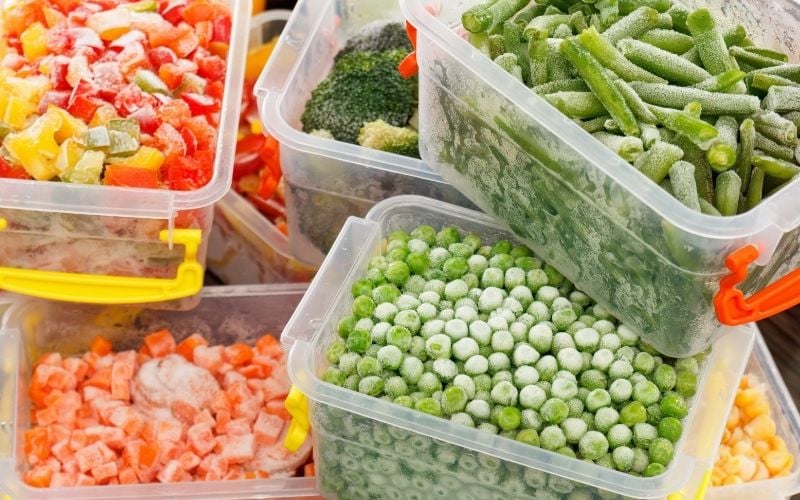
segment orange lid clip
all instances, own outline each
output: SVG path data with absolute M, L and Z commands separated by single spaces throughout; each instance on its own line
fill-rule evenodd
M 725 325 L 734 326 L 761 320 L 781 312 L 800 303 L 800 269 L 795 270 L 747 298 L 736 286 L 744 281 L 748 275 L 748 266 L 756 260 L 759 254 L 758 248 L 753 245 L 748 245 L 730 254 L 726 259 L 725 265 L 732 272 L 721 279 L 719 291 L 714 299 L 715 308 L 719 321 Z

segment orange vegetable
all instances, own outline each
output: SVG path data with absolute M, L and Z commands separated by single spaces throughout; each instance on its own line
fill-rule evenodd
M 110 353 L 112 349 L 112 343 L 107 339 L 101 336 L 97 336 L 92 340 L 90 350 L 92 352 L 101 356 L 104 356 Z
M 188 361 L 193 361 L 194 357 L 194 349 L 201 345 L 208 345 L 208 342 L 201 334 L 195 333 L 185 339 L 178 344 L 176 349 L 176 353 L 181 355 Z
M 162 329 L 145 337 L 144 342 L 152 356 L 158 358 L 163 357 L 175 352 L 176 346 L 175 340 L 171 333 L 167 329 Z

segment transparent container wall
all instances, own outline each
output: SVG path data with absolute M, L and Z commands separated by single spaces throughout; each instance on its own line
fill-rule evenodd
M 544 485 L 558 498 L 575 489 L 599 498 L 631 497 L 656 499 L 677 491 L 694 492 L 713 463 L 737 384 L 750 353 L 755 331 L 754 326 L 740 327 L 715 344 L 699 378 L 699 393 L 693 398 L 683 438 L 677 443 L 674 461 L 663 475 L 653 478 L 639 478 L 472 429 L 323 382 L 319 377 L 327 367 L 326 349 L 337 337 L 336 324 L 352 310 L 351 285 L 364 275 L 371 257 L 380 253 L 385 237 L 394 230 L 411 230 L 422 223 L 436 227 L 446 224 L 480 235 L 485 241 L 511 237 L 490 218 L 477 212 L 415 196 L 403 196 L 384 201 L 371 210 L 365 221 L 351 217 L 284 332 L 283 345 L 291 345 L 288 370 L 292 380 L 312 401 L 312 419 L 315 425 L 315 449 L 321 492 L 332 498 L 385 498 L 376 493 L 381 485 L 404 491 L 426 491 L 423 486 L 437 489 L 436 496 L 448 494 L 455 498 L 508 498 L 536 497 L 535 491 Z M 447 450 L 441 457 L 416 450 L 408 450 L 409 445 Z M 365 494 L 357 493 L 348 480 L 365 487 Z M 453 487 L 457 484 L 471 485 L 464 490 Z
M 733 500 L 759 498 L 761 500 L 772 500 L 785 499 L 800 493 L 800 413 L 763 339 L 759 334 L 756 339 L 755 348 L 744 373 L 755 375 L 767 388 L 766 392 L 771 410 L 771 415 L 777 426 L 777 435 L 783 438 L 787 445 L 789 452 L 796 458 L 792 471 L 788 476 L 732 486 L 709 488 L 706 500 Z
M 800 263 L 798 232 L 800 202 L 785 193 L 752 213 L 726 220 L 691 212 L 532 92 L 504 72 L 458 36 L 461 12 L 478 0 L 443 2 L 437 19 L 424 12 L 422 0 L 405 0 L 404 6 L 418 29 L 417 58 L 420 68 L 420 101 L 421 155 L 429 165 L 478 206 L 504 222 L 535 251 L 595 299 L 633 327 L 658 349 L 675 357 L 697 353 L 712 343 L 718 325 L 712 302 L 721 277 L 728 273 L 723 259 L 733 251 L 753 242 L 761 248 L 764 267 L 755 269 L 742 290 L 749 292 L 759 289 Z M 742 15 L 741 22 L 757 26 L 757 21 Z M 784 191 L 797 190 L 799 183 Z
M 315 268 L 298 261 L 290 254 L 288 239 L 271 223 L 243 198 L 232 190 L 215 207 L 215 217 L 209 244 L 207 268 L 226 284 L 233 285 L 265 283 L 308 282 L 314 276 Z
M 369 22 L 385 20 L 405 22 L 396 0 L 303 0 L 297 4 L 286 31 L 274 52 L 257 88 L 261 118 L 266 128 L 281 144 L 281 160 L 286 188 L 286 206 L 291 252 L 299 259 L 314 266 L 320 264 L 348 216 L 362 216 L 378 201 L 400 194 L 418 194 L 466 206 L 474 206 L 419 160 L 373 150 L 354 145 L 316 137 L 303 133 L 300 119 L 312 91 L 329 73 L 335 56 L 349 37 Z
M 198 332 L 214 344 L 253 343 L 266 333 L 277 337 L 303 294 L 305 287 L 296 285 L 277 286 L 208 288 L 204 290 L 200 304 L 192 311 L 183 312 L 144 310 L 140 308 L 93 306 L 36 301 L 25 302 L 8 311 L 5 321 L 5 330 L 0 334 L 1 352 L 14 354 L 3 358 L 15 358 L 12 362 L 0 360 L 0 386 L 3 390 L 0 403 L 6 403 L 7 394 L 16 394 L 11 426 L 13 454 L 7 459 L 0 445 L 0 488 L 5 487 L 14 499 L 59 499 L 160 498 L 222 499 L 303 497 L 316 495 L 313 478 L 268 479 L 188 483 L 82 487 L 41 489 L 26 487 L 21 478 L 25 469 L 23 435 L 29 425 L 30 405 L 26 397 L 32 366 L 42 353 L 55 351 L 68 355 L 78 355 L 86 351 L 95 335 L 101 334 L 113 341 L 116 350 L 138 347 L 145 335 L 162 328 L 169 328 L 177 340 Z M 4 407 L 0 405 L 0 417 L 4 416 Z

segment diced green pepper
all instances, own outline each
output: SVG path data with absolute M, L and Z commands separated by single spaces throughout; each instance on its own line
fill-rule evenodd
M 82 145 L 90 149 L 97 149 L 109 147 L 111 142 L 108 128 L 104 126 L 99 126 L 88 129 L 81 138 Z
M 113 119 L 108 122 L 107 126 L 110 131 L 115 131 L 124 133 L 129 135 L 137 141 L 140 141 L 140 126 L 138 121 L 134 119 Z
M 80 159 L 72 168 L 68 169 L 60 175 L 61 180 L 65 182 L 80 184 L 100 184 L 100 177 L 103 170 L 103 163 L 106 155 L 100 151 L 86 151 Z
M 162 81 L 160 77 L 151 71 L 147 70 L 138 70 L 134 78 L 134 82 L 141 90 L 150 94 L 159 93 L 167 95 L 172 95 L 167 85 Z
M 108 151 L 110 155 L 125 156 L 134 154 L 139 148 L 139 141 L 128 133 L 112 130 L 109 132 L 110 138 L 110 145 Z

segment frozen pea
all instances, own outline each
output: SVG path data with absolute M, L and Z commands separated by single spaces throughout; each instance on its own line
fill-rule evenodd
M 640 401 L 633 401 L 622 408 L 620 412 L 620 421 L 621 423 L 630 427 L 641 423 L 645 423 L 647 419 L 647 414 L 645 406 Z
M 445 261 L 442 266 L 442 269 L 449 280 L 455 280 L 460 278 L 467 273 L 469 269 L 465 258 L 456 256 L 453 256 Z
M 603 335 L 612 333 L 616 331 L 616 327 L 612 322 L 604 319 L 600 319 L 592 325 L 592 328 L 596 330 L 601 336 Z
M 426 340 L 431 337 L 435 335 L 443 333 L 444 329 L 445 322 L 439 319 L 428 320 L 421 328 L 420 335 Z
M 408 385 L 402 377 L 398 376 L 393 376 L 386 380 L 384 390 L 387 395 L 393 399 L 398 397 L 408 395 Z
M 528 385 L 520 390 L 519 395 L 519 402 L 522 407 L 533 410 L 539 410 L 547 399 L 547 395 L 544 390 L 536 385 Z
M 633 428 L 633 443 L 639 448 L 648 449 L 650 445 L 658 436 L 657 429 L 649 423 L 636 423 Z
M 539 379 L 538 371 L 533 366 L 520 366 L 514 371 L 513 378 L 513 382 L 515 386 L 521 389 L 528 385 L 535 384 Z
M 429 357 L 433 359 L 445 359 L 451 357 L 451 348 L 452 342 L 450 336 L 443 334 L 437 334 L 430 337 L 426 340 L 426 352 Z
M 386 341 L 386 336 L 388 332 L 392 327 L 391 323 L 387 322 L 381 322 L 375 324 L 371 330 L 370 333 L 373 344 L 385 345 Z
M 540 408 L 539 412 L 546 422 L 553 424 L 559 424 L 565 420 L 569 413 L 569 409 L 567 405 L 563 400 L 555 398 L 549 398 Z
M 555 357 L 551 355 L 547 355 L 542 357 L 537 361 L 535 366 L 540 375 L 540 379 L 546 381 L 550 381 L 554 375 L 558 370 L 558 363 Z
M 691 397 L 696 393 L 697 379 L 696 373 L 686 370 L 681 370 L 677 372 L 675 388 L 676 392 L 685 397 Z
M 680 420 L 674 417 L 665 417 L 658 422 L 657 428 L 659 437 L 667 439 L 672 443 L 676 443 L 680 438 L 683 429 Z
M 544 424 L 542 419 L 538 412 L 532 409 L 523 409 L 521 413 L 521 424 L 522 428 L 531 429 L 538 431 L 537 432 L 541 431 Z
M 371 318 L 360 318 L 355 324 L 353 330 L 361 330 L 370 331 L 374 327 L 374 323 Z
M 553 302 L 550 306 L 551 312 L 556 312 L 560 310 L 572 310 L 572 304 L 566 297 L 560 296 L 555 298 Z
M 662 418 L 662 414 L 658 403 L 647 406 L 646 409 L 648 418 L 647 419 L 647 423 L 650 423 L 652 425 L 657 426 Z
M 353 302 L 352 310 L 354 315 L 358 318 L 371 317 L 375 309 L 376 305 L 372 298 L 368 296 L 363 295 L 356 298 Z
M 677 381 L 677 375 L 674 368 L 667 364 L 661 364 L 654 371 L 652 379 L 656 386 L 663 392 L 669 391 L 674 388 Z
M 599 347 L 602 349 L 607 349 L 613 353 L 617 351 L 622 345 L 620 337 L 615 333 L 608 333 L 601 336 Z
M 428 397 L 416 402 L 415 407 L 416 410 L 425 413 L 435 416 L 442 417 L 442 408 L 440 402 L 433 398 Z
M 534 301 L 527 309 L 527 313 L 531 315 L 534 319 L 534 323 L 539 323 L 543 321 L 549 321 L 551 316 L 550 311 L 548 306 L 542 302 Z
M 551 425 L 544 428 L 540 433 L 540 444 L 543 449 L 554 451 L 566 445 L 567 441 L 566 437 L 562 429 L 556 425 Z
M 371 334 L 365 330 L 356 329 L 352 331 L 346 340 L 346 345 L 348 350 L 354 352 L 362 354 L 365 353 L 371 344 Z
M 424 292 L 433 292 L 437 294 L 440 299 L 444 295 L 446 284 L 444 281 L 436 279 L 428 280 L 424 288 Z
M 589 296 L 582 292 L 577 290 L 569 293 L 569 299 L 570 301 L 579 305 L 584 308 L 589 306 L 592 302 L 592 300 Z
M 585 328 L 575 333 L 575 344 L 580 350 L 593 353 L 597 350 L 600 339 L 600 334 L 593 328 Z
M 504 299 L 500 309 L 503 309 L 503 314 L 509 324 L 513 323 L 517 316 L 523 313 L 525 309 L 521 303 L 513 297 L 508 296 Z
M 674 417 L 680 419 L 684 418 L 688 413 L 688 406 L 684 397 L 677 393 L 673 392 L 668 392 L 662 399 L 660 403 L 660 408 L 663 416 L 668 417 Z
M 633 367 L 628 361 L 624 360 L 618 359 L 611 364 L 608 370 L 609 378 L 612 380 L 624 379 L 628 379 L 633 373 Z
M 572 336 L 565 332 L 562 331 L 554 334 L 551 350 L 553 354 L 558 354 L 561 350 L 569 348 L 575 348 L 576 346 Z
M 456 257 L 460 257 L 466 259 L 473 255 L 475 249 L 471 245 L 467 243 L 460 242 L 458 243 L 454 243 L 448 246 L 448 250 L 452 255 Z
M 602 372 L 595 369 L 589 369 L 580 374 L 580 386 L 590 390 L 601 389 L 605 389 L 607 385 L 607 376 Z
M 561 423 L 561 427 L 565 435 L 567 442 L 571 444 L 577 444 L 583 436 L 588 430 L 587 424 L 579 418 L 569 417 Z
M 381 377 L 372 375 L 361 379 L 358 384 L 358 391 L 361 393 L 376 397 L 380 395 L 383 391 L 384 387 L 384 381 Z
M 551 385 L 551 393 L 553 397 L 566 401 L 576 397 L 578 392 L 578 388 L 576 383 L 570 380 L 562 378 L 555 378 Z
M 506 370 L 501 370 L 503 371 L 499 371 L 492 376 L 492 386 L 496 385 L 501 382 L 513 382 L 513 375 L 510 371 Z
M 536 300 L 541 302 L 550 307 L 555 299 L 560 295 L 558 289 L 551 286 L 543 286 L 536 291 Z
M 357 319 L 353 316 L 346 316 L 340 320 L 337 325 L 337 333 L 341 338 L 346 339 L 354 328 Z
M 560 370 L 554 375 L 553 380 L 559 379 L 563 379 L 571 381 L 577 385 L 577 377 L 572 373 L 566 370 Z
M 467 305 L 463 305 L 459 306 L 457 304 L 455 311 L 455 318 L 468 324 L 478 319 L 478 314 L 475 308 Z M 464 299 L 460 299 L 459 302 L 462 300 Z
M 438 313 L 437 307 L 431 304 L 424 303 L 417 307 L 416 311 L 421 321 L 424 323 L 437 317 Z
M 532 347 L 534 347 L 541 355 L 549 352 L 552 346 L 553 338 L 553 334 L 552 330 L 548 325 L 538 324 L 531 328 L 528 335 L 528 340 Z
M 391 322 L 394 318 L 398 311 L 398 308 L 393 304 L 389 302 L 385 302 L 377 305 L 374 312 L 374 316 L 379 320 L 383 322 Z
M 497 434 L 499 430 L 498 427 L 493 424 L 487 422 L 479 424 L 477 428 L 480 431 L 492 434 Z
M 339 369 L 343 371 L 347 375 L 355 373 L 358 361 L 362 358 L 358 353 L 352 352 L 345 352 L 340 356 L 339 363 Z
M 504 330 L 499 330 L 501 331 L 496 331 L 492 334 L 491 345 L 496 352 L 500 352 L 508 354 L 512 353 L 514 346 L 514 340 L 510 333 Z
M 363 295 L 370 295 L 373 288 L 373 285 L 371 281 L 364 279 L 355 282 L 351 287 L 351 293 L 353 298 Z
M 594 389 L 587 395 L 585 403 L 588 410 L 594 412 L 595 412 L 601 408 L 611 405 L 611 398 L 608 392 L 604 389 Z
M 428 243 L 421 239 L 416 238 L 412 238 L 408 240 L 406 246 L 409 251 L 423 253 L 428 252 L 429 247 Z
M 526 312 L 517 317 L 516 321 L 525 325 L 528 330 L 526 330 L 526 336 L 529 329 L 536 323 L 535 318 L 531 315 Z
M 388 282 L 399 286 L 404 284 L 409 279 L 411 272 L 408 265 L 403 260 L 405 260 L 405 255 L 403 255 L 403 259 L 389 262 L 383 272 Z
M 634 457 L 632 466 L 630 471 L 640 474 L 642 474 L 649 464 L 649 459 L 647 451 L 639 448 L 634 448 Z
M 508 406 L 514 405 L 517 403 L 518 393 L 519 392 L 515 386 L 511 382 L 503 381 L 494 386 L 491 391 L 492 400 L 497 404 Z
M 597 430 L 605 433 L 611 429 L 615 425 L 619 422 L 619 414 L 616 409 L 607 406 L 599 409 L 595 412 L 595 425 Z
M 421 391 L 415 391 L 410 394 L 409 397 L 411 397 L 414 403 L 418 401 L 427 397 L 427 394 Z
M 418 298 L 422 304 L 423 303 L 430 304 L 436 306 L 440 303 L 440 296 L 437 292 L 430 290 L 425 290 L 419 294 Z
M 417 308 L 421 303 L 418 298 L 413 295 L 407 293 L 403 293 L 395 302 L 396 307 L 397 306 L 399 310 L 413 310 Z
M 457 279 L 449 282 L 445 287 L 444 296 L 449 300 L 454 301 L 467 296 L 469 290 L 469 286 L 461 279 Z
M 631 383 L 626 379 L 619 378 L 613 381 L 609 388 L 609 393 L 613 402 L 619 404 L 628 401 L 632 395 L 633 387 Z
M 499 316 L 503 318 L 507 324 L 513 323 L 516 318 L 516 314 L 509 309 L 505 307 L 501 307 L 494 311 L 490 314 L 490 318 L 494 316 Z
M 628 326 L 624 324 L 620 324 L 617 328 L 616 332 L 618 336 L 619 336 L 623 346 L 635 346 L 638 341 L 638 335 Z
M 403 357 L 402 351 L 397 347 L 393 345 L 388 345 L 380 348 L 377 354 L 377 360 L 382 368 L 388 370 L 396 370 L 400 367 Z
M 463 412 L 459 412 L 450 416 L 450 422 L 458 425 L 462 425 L 467 427 L 474 428 L 475 424 L 471 416 Z
M 333 364 L 337 364 L 340 358 L 346 351 L 346 346 L 344 342 L 340 340 L 336 340 L 330 345 L 326 351 L 326 358 L 329 363 Z
M 485 290 L 491 288 L 502 288 L 504 285 L 504 278 L 505 274 L 503 270 L 493 267 L 487 267 L 481 275 L 481 285 Z
M 541 380 L 535 384 L 534 385 L 538 386 L 544 390 L 548 397 L 550 397 L 552 383 L 548 381 Z
M 446 248 L 453 244 L 461 242 L 461 236 L 460 231 L 456 228 L 452 226 L 448 226 L 442 228 L 436 235 L 436 241 L 437 245 L 441 246 Z
M 452 381 L 458 373 L 458 369 L 453 361 L 449 359 L 436 359 L 433 364 L 433 372 L 445 383 Z
M 634 385 L 633 390 L 633 399 L 640 402 L 645 406 L 647 406 L 658 402 L 661 396 L 661 394 L 657 386 L 653 382 L 647 381 L 643 381 Z
M 533 301 L 533 295 L 530 289 L 522 284 L 511 289 L 509 296 L 519 302 L 522 307 L 528 308 Z
M 483 290 L 478 302 L 479 309 L 484 312 L 490 312 L 500 307 L 504 299 L 503 292 L 500 288 L 494 287 L 488 287 Z
M 475 384 L 477 392 L 484 391 L 490 391 L 493 386 L 492 381 L 490 376 L 486 374 L 480 374 L 472 377 Z
M 629 377 L 629 381 L 635 386 L 637 384 L 641 382 L 647 381 L 647 377 L 639 372 L 635 372 Z
M 400 406 L 408 408 L 413 408 L 415 401 L 409 396 L 405 395 L 403 396 L 399 396 L 394 399 L 393 403 Z
M 499 315 L 491 316 L 487 322 L 489 326 L 494 332 L 508 329 L 508 323 L 504 317 Z
M 475 315 L 475 319 L 477 319 L 477 303 L 472 299 L 468 297 L 463 297 L 454 303 L 454 308 L 457 310 L 462 307 L 468 307 L 476 311 Z M 468 323 L 470 322 L 465 319 Z
M 442 382 L 437 376 L 437 375 L 431 372 L 424 372 L 421 376 L 416 384 L 419 390 L 426 393 L 426 394 L 431 395 L 437 391 L 440 391 L 442 387 Z
M 587 326 L 587 325 L 579 321 L 574 321 L 565 331 L 574 337 L 575 333 L 580 330 L 588 327 Z
M 540 441 L 538 432 L 536 430 L 528 428 L 524 428 L 518 432 L 515 439 L 520 442 L 533 446 L 540 447 Z
M 618 360 L 622 360 L 632 364 L 635 358 L 636 353 L 632 347 L 624 345 L 618 349 L 615 353 L 615 358 Z
M 478 320 L 469 324 L 468 328 L 469 336 L 477 342 L 481 346 L 489 345 L 491 341 L 492 331 L 491 327 L 486 322 Z
M 521 413 L 518 408 L 511 406 L 505 406 L 498 415 L 498 425 L 503 431 L 508 431 L 518 429 L 521 423 Z
M 506 370 L 510 368 L 511 364 L 510 360 L 507 354 L 500 352 L 494 352 L 488 356 L 489 372 L 493 374 L 499 371 Z
M 504 287 L 509 291 L 526 284 L 526 274 L 524 270 L 518 267 L 510 267 L 505 271 L 504 280 Z
M 476 387 L 474 382 L 470 376 L 463 374 L 459 374 L 454 378 L 452 383 L 454 386 L 461 387 L 465 392 L 470 400 L 475 396 L 476 391 Z
M 548 281 L 546 273 L 541 269 L 533 269 L 526 272 L 526 284 L 531 290 L 535 292 L 546 286 Z
M 593 358 L 593 354 L 583 351 L 585 352 L 580 352 L 582 359 L 582 370 L 589 370 L 591 367 L 591 362 Z
M 567 403 L 569 410 L 569 417 L 580 417 L 584 411 L 585 407 L 584 402 L 576 397 L 575 398 L 569 399 Z
M 485 272 L 488 267 L 488 261 L 483 255 L 474 254 L 467 258 L 467 263 L 469 272 L 480 276 Z
M 437 268 L 441 268 L 445 261 L 451 257 L 450 253 L 447 249 L 440 247 L 434 247 L 429 252 L 430 266 Z
M 687 358 L 677 359 L 675 362 L 675 368 L 677 372 L 687 371 L 697 375 L 699 371 L 699 364 L 697 358 L 691 357 L 693 358 Z
M 548 277 L 548 283 L 555 287 L 559 287 L 565 280 L 564 276 L 560 273 L 553 267 L 549 264 L 545 264 L 543 268 Z
M 481 400 L 472 400 L 467 403 L 465 407 L 465 412 L 471 416 L 475 420 L 481 421 L 489 419 L 491 409 L 489 403 L 485 401 Z
M 584 411 L 580 417 L 578 418 L 580 418 L 586 422 L 589 429 L 591 430 L 595 430 L 594 414 L 590 412 L 586 411 Z
M 346 376 L 344 372 L 337 368 L 333 366 L 329 366 L 323 374 L 321 379 L 325 382 L 339 386 L 343 386 L 346 380 Z
M 519 321 L 516 321 L 510 324 L 508 330 L 515 342 L 527 342 L 528 332 L 529 328 L 526 324 Z
M 443 391 L 441 404 L 443 413 L 446 415 L 452 415 L 460 412 L 464 410 L 468 401 L 468 397 L 465 391 L 461 387 L 455 386 L 451 386 Z
M 664 473 L 666 467 L 658 463 L 649 463 L 642 474 L 643 477 L 654 477 Z
M 409 332 L 416 334 L 419 330 L 421 326 L 421 321 L 416 311 L 410 310 L 401 310 L 396 315 L 394 321 L 395 325 L 397 326 L 406 328 Z
M 556 357 L 559 368 L 560 368 L 576 375 L 583 369 L 583 356 L 573 347 L 566 347 L 566 348 L 559 350 Z
M 620 446 L 626 446 L 632 441 L 633 434 L 630 428 L 623 424 L 619 423 L 612 426 L 607 432 L 607 438 L 612 449 Z
M 582 323 L 583 323 L 589 327 L 597 321 L 598 320 L 594 317 L 590 315 L 587 314 L 583 314 L 579 316 L 578 321 Z
M 644 375 L 649 375 L 654 370 L 655 366 L 655 362 L 652 355 L 646 352 L 639 352 L 636 356 L 633 363 L 634 370 Z
M 593 315 L 599 320 L 608 320 L 610 321 L 614 319 L 610 312 L 605 308 L 599 304 L 595 304 L 593 308 Z
M 603 371 L 608 371 L 610 367 L 614 361 L 614 355 L 612 351 L 608 349 L 602 348 L 594 353 L 591 363 L 591 366 L 596 369 Z
M 460 319 L 451 319 L 445 323 L 444 332 L 447 335 L 454 341 L 467 337 L 469 332 L 469 328 L 466 322 Z
M 472 338 L 466 337 L 459 340 L 452 345 L 452 353 L 455 358 L 461 361 L 466 361 L 473 356 L 479 354 L 479 347 L 476 341 Z
M 619 446 L 612 451 L 612 458 L 615 468 L 624 472 L 630 471 L 633 465 L 634 457 L 634 451 L 630 448 L 626 446 Z
M 601 432 L 591 430 L 585 433 L 578 443 L 579 450 L 582 456 L 591 460 L 596 460 L 607 453 L 609 448 L 609 444 L 606 438 Z
M 491 267 L 500 269 L 505 271 L 512 267 L 514 263 L 514 259 L 506 253 L 502 254 L 496 254 L 492 256 L 489 260 L 489 264 Z
M 464 368 L 465 373 L 472 376 L 487 373 L 489 366 L 489 361 L 483 356 L 476 354 L 467 359 L 465 363 Z
M 374 344 L 371 344 L 369 348 L 367 350 L 364 355 L 370 357 L 377 358 L 377 353 L 380 349 L 382 346 Z

